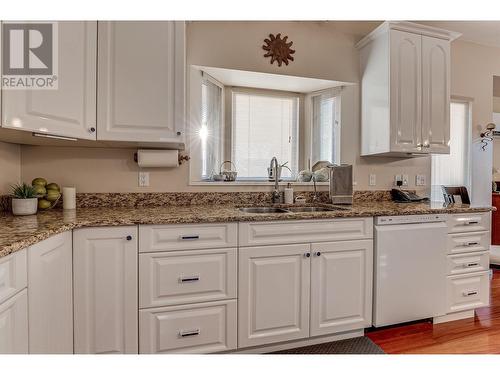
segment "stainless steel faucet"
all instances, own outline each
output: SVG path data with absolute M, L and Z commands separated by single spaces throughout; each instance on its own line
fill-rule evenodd
M 272 203 L 281 203 L 281 198 L 282 194 L 279 190 L 279 185 L 278 170 L 279 166 L 278 161 L 276 157 L 271 158 L 270 166 L 270 170 L 273 170 L 274 182 L 275 182 L 274 189 L 272 193 Z
M 319 199 L 318 193 L 317 190 L 316 180 L 316 176 L 313 174 L 312 178 L 314 189 L 313 202 L 317 202 Z

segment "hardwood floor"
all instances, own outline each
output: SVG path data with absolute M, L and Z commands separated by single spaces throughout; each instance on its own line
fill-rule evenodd
M 491 302 L 490 307 L 477 309 L 475 318 L 466 319 L 434 325 L 429 321 L 388 328 L 377 329 L 366 334 L 370 339 L 380 346 L 387 353 L 424 354 L 462 354 L 471 353 L 491 354 L 500 353 L 500 269 L 494 269 L 493 278 L 491 284 Z

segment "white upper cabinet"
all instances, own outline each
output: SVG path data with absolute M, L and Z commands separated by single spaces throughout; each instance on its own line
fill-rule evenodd
M 12 89 L 5 89 L 2 93 L 2 127 L 40 133 L 92 140 L 96 140 L 96 62 L 97 40 L 97 22 L 78 21 L 80 22 L 58 22 L 58 52 L 57 89 L 22 90 Z
M 98 125 L 97 136 L 98 140 L 170 143 L 184 143 L 185 73 L 185 22 L 166 21 L 140 22 L 121 21 L 123 22 L 99 22 L 98 61 Z
M 422 134 L 424 146 L 429 148 L 429 152 L 434 153 L 449 153 L 450 125 L 450 42 L 440 39 L 422 36 L 422 88 L 423 92 L 422 111 Z M 442 124 L 448 124 L 448 126 L 442 126 Z
M 440 29 L 407 22 L 386 22 L 356 44 L 360 51 L 362 90 L 362 155 L 390 155 L 399 156 L 416 154 L 449 153 L 450 123 L 449 107 L 450 103 L 450 42 L 460 34 Z
M 409 151 L 414 152 L 418 151 L 419 144 L 421 144 L 422 88 L 421 55 L 421 36 L 416 34 L 394 30 L 390 35 L 390 79 L 394 84 L 390 85 L 390 91 L 391 105 L 390 112 L 393 131 L 390 131 L 392 150 L 405 152 Z

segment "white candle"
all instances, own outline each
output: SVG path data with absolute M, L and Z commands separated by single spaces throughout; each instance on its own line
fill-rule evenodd
M 62 191 L 63 199 L 63 209 L 76 209 L 76 188 L 74 187 L 63 187 Z

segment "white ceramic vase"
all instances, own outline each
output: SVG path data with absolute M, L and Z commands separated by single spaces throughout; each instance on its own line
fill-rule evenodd
M 37 213 L 38 202 L 38 198 L 21 199 L 13 198 L 12 201 L 12 211 L 14 215 L 32 215 Z

